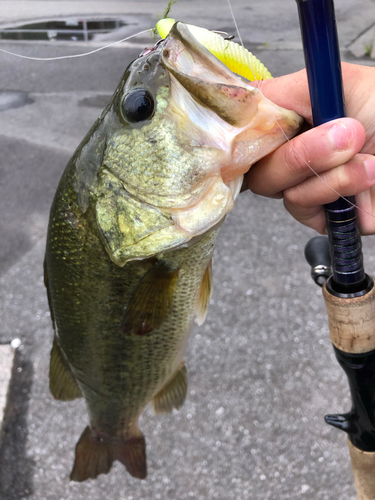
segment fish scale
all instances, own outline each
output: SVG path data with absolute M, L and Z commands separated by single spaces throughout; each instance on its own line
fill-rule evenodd
M 179 269 L 179 276 L 171 312 L 164 324 L 147 337 L 127 336 L 118 330 L 127 304 L 130 300 L 135 289 L 151 266 L 149 260 L 131 263 L 121 268 L 111 261 L 101 243 L 90 208 L 85 214 L 76 216 L 80 231 L 63 217 L 60 221 L 51 221 L 49 243 L 47 248 L 48 266 L 56 270 L 56 279 L 49 284 L 56 320 L 56 328 L 61 346 L 69 355 L 70 366 L 88 402 L 89 411 L 91 400 L 94 405 L 91 419 L 93 426 L 115 434 L 124 432 L 118 421 L 130 421 L 138 416 L 142 409 L 163 386 L 180 364 L 193 317 L 202 278 L 211 258 L 219 229 L 209 232 L 192 246 L 165 254 L 162 258 L 170 267 Z M 58 190 L 52 211 L 64 214 L 68 196 Z M 91 392 L 89 386 L 95 387 L 99 394 L 109 399 L 100 405 L 101 399 Z M 76 193 L 71 192 L 70 206 L 78 208 Z M 69 249 L 70 257 L 68 262 L 64 257 L 65 249 Z M 63 304 L 63 308 L 59 308 L 58 304 Z M 81 329 L 83 323 L 86 329 Z

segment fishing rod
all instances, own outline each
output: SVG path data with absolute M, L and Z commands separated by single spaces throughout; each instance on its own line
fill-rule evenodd
M 355 196 L 345 199 L 341 198 L 325 206 L 328 238 L 316 237 L 309 241 L 305 249 L 305 255 L 312 269 L 312 276 L 318 285 L 323 285 L 323 294 L 328 314 L 330 335 L 337 360 L 347 375 L 352 399 L 352 407 L 349 413 L 325 416 L 325 422 L 347 433 L 353 472 L 359 500 L 375 500 L 375 289 L 373 279 L 365 273 Z M 345 109 L 340 56 L 333 0 L 297 0 L 312 109 L 314 127 L 346 115 Z

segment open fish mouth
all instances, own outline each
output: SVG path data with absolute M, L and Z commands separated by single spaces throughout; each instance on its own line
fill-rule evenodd
M 215 128 L 215 133 L 210 136 L 216 138 L 216 146 L 230 152 L 231 158 L 230 164 L 222 165 L 221 172 L 223 180 L 227 183 L 247 172 L 252 164 L 281 145 L 297 133 L 302 123 L 302 119 L 295 112 L 279 107 L 264 97 L 261 91 L 232 72 L 194 37 L 187 25 L 176 21 L 162 45 L 162 63 L 170 73 L 172 85 L 172 98 L 179 113 L 181 109 L 194 117 L 195 123 L 205 131 L 209 128 Z M 194 100 L 200 112 L 187 108 L 188 96 Z
M 197 101 L 211 109 L 226 122 L 237 127 L 245 126 L 255 114 L 257 105 L 253 97 L 259 91 L 254 88 L 249 88 L 237 77 L 219 60 L 197 41 L 184 23 L 176 22 L 172 28 L 165 42 L 162 58 L 163 62 L 169 71 Z
M 253 87 L 232 72 L 218 59 L 195 39 L 186 24 L 176 21 L 164 43 L 162 58 L 163 63 L 169 71 L 198 102 L 215 112 L 218 116 L 231 125 L 241 128 L 249 124 L 255 117 L 263 100 L 273 105 L 274 118 L 283 122 L 284 129 L 287 135 L 293 135 L 300 128 L 301 120 L 296 113 L 279 107 L 269 101 L 264 97 L 259 89 Z M 269 123 L 264 125 L 263 129 L 269 129 Z

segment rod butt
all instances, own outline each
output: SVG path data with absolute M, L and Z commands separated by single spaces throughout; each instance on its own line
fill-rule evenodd
M 358 500 L 375 500 L 375 452 L 365 452 L 360 450 L 353 445 L 348 438 L 348 443 L 352 466 L 355 483 L 357 492 Z

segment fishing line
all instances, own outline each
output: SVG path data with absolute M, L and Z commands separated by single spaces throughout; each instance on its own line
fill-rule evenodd
M 43 58 L 39 57 L 33 57 L 15 53 L 0 48 L 0 52 L 6 53 L 6 54 L 10 55 L 24 59 L 39 61 L 49 61 L 65 59 L 76 58 L 85 56 L 90 55 L 121 43 L 137 36 L 146 33 L 154 31 L 150 28 L 129 36 L 125 38 L 93 50 L 85 53 L 71 55 L 52 57 Z
M 356 208 L 367 215 L 372 216 L 370 217 L 375 218 L 375 215 L 361 208 L 357 205 L 353 203 L 347 198 L 343 196 L 331 186 L 328 182 L 324 180 L 322 176 L 317 172 L 315 170 L 301 155 L 296 149 L 291 141 L 286 134 L 284 130 L 278 120 L 274 113 L 274 118 L 279 128 L 284 136 L 291 147 L 295 155 L 313 172 L 315 176 L 319 178 L 323 184 L 327 187 L 339 197 L 349 203 L 351 206 Z M 241 44 L 243 48 L 245 48 L 242 39 L 234 14 L 231 4 L 231 0 L 227 0 L 230 12 Z M 249 54 L 245 52 L 248 62 L 250 68 L 254 76 L 256 82 L 260 81 L 257 78 L 252 66 L 250 59 Z
M 241 44 L 244 49 L 245 49 L 243 41 L 237 24 L 232 7 L 230 0 L 227 0 L 229 8 L 232 18 L 233 21 Z M 249 64 L 252 71 L 253 71 L 250 60 L 249 59 Z M 255 78 L 257 81 L 255 73 L 253 72 Z

